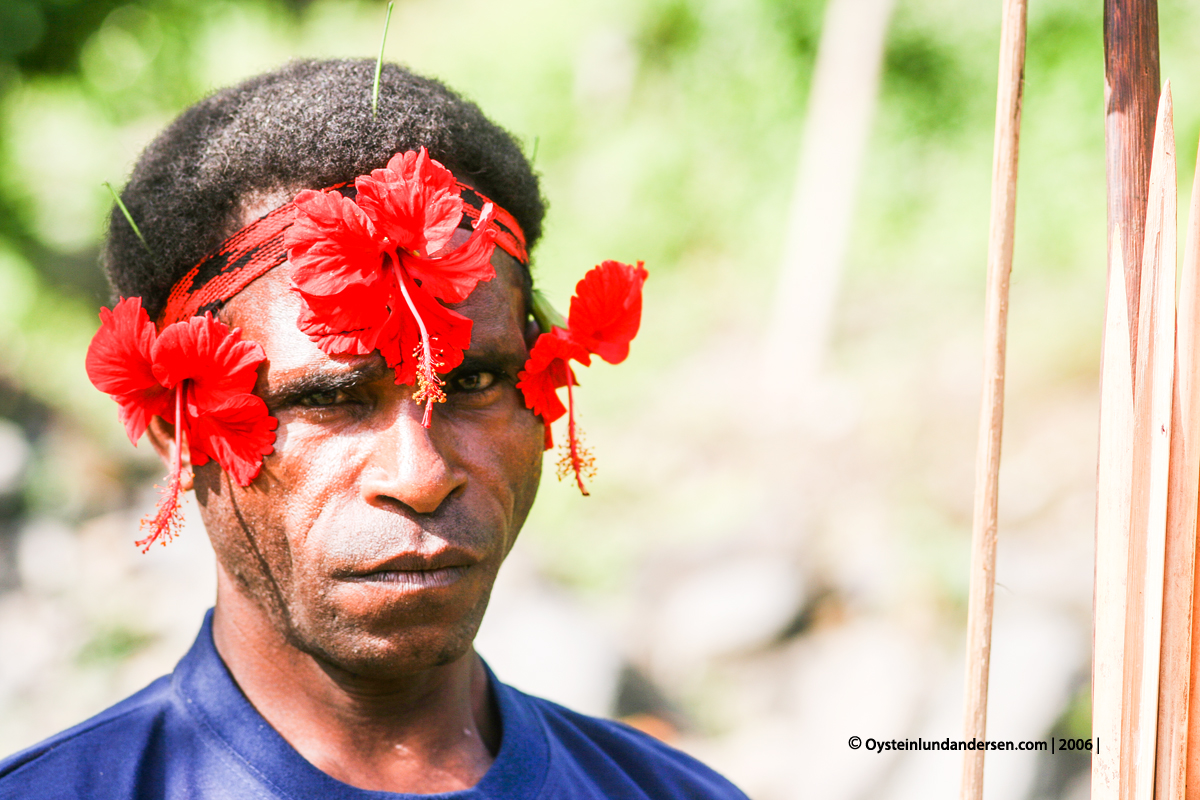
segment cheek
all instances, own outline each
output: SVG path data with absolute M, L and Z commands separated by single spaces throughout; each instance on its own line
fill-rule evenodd
M 313 579 L 322 575 L 333 546 L 327 536 L 339 526 L 327 524 L 355 503 L 359 497 L 357 481 L 361 472 L 365 448 L 364 437 L 352 435 L 321 435 L 319 428 L 301 423 L 283 422 L 276 452 L 264 459 L 262 475 L 245 491 L 246 501 L 254 504 L 255 516 L 244 515 L 256 538 L 269 541 L 276 552 L 285 552 L 289 562 L 285 565 L 273 558 L 269 563 L 273 569 L 286 570 L 295 580 L 289 590 L 302 593 L 315 587 Z
M 293 569 L 302 569 L 311 559 L 293 559 L 291 554 L 305 552 L 307 533 L 326 507 L 336 507 L 343 499 L 338 496 L 353 491 L 357 467 L 358 436 L 313 436 L 313 427 L 281 421 L 274 452 L 264 458 L 261 472 L 248 488 L 235 485 L 213 461 L 196 469 L 196 493 L 214 546 L 235 556 L 243 573 L 246 560 L 258 572 L 270 572 L 276 582 L 287 581 Z
M 262 479 L 268 494 L 274 496 L 274 512 L 290 535 L 301 535 L 335 496 L 352 490 L 359 470 L 358 437 L 350 435 L 324 436 L 310 424 L 281 422 L 281 432 L 275 452 L 264 459 Z
M 195 469 L 195 489 L 205 527 L 220 567 L 248 596 L 257 597 L 275 616 L 286 617 L 286 596 L 292 583 L 290 547 L 286 537 L 275 534 L 269 512 L 271 497 L 260 485 L 261 477 L 249 487 L 238 487 L 214 462 Z
M 486 438 L 480 437 L 478 449 L 488 465 L 487 471 L 493 496 L 505 498 L 505 512 L 509 519 L 509 540 L 506 544 L 510 548 L 532 505 L 539 486 L 543 461 L 544 429 L 540 419 L 524 408 L 523 403 L 490 432 L 492 436 Z

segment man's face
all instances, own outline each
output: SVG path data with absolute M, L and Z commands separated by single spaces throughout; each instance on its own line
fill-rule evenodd
M 497 275 L 454 309 L 473 320 L 471 345 L 461 366 L 446 376 L 447 403 L 436 405 L 430 429 L 421 427 L 422 408 L 411 401 L 412 387 L 398 385 L 380 355 L 328 357 L 296 327 L 300 298 L 289 290 L 289 267 L 280 267 L 257 281 L 227 304 L 222 318 L 264 349 L 266 358 L 255 390 L 279 422 L 274 452 L 264 459 L 262 472 L 249 488 L 238 487 L 213 462 L 195 470 L 196 494 L 221 568 L 294 645 L 324 662 L 364 677 L 394 675 L 450 662 L 467 651 L 481 621 L 496 572 L 511 547 L 535 497 L 542 460 L 543 426 L 527 409 L 514 383 L 528 355 L 526 316 L 518 265 L 497 247 L 492 259 Z

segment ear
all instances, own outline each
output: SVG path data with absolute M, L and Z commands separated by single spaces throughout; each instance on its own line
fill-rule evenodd
M 160 417 L 156 416 L 151 419 L 147 429 L 147 437 L 161 459 L 169 470 L 173 468 L 175 455 L 175 426 L 167 422 Z M 181 461 L 180 490 L 184 492 L 192 490 L 194 483 L 194 475 L 191 468 L 189 447 L 186 438 L 182 438 L 181 448 Z

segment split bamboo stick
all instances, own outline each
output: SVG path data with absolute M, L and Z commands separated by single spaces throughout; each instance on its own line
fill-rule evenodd
M 1195 705 L 1190 702 L 1200 690 L 1200 658 L 1192 651 L 1200 642 L 1200 611 L 1195 606 L 1200 600 L 1200 594 L 1195 591 L 1196 580 L 1195 539 L 1197 523 L 1197 485 L 1199 481 L 1193 460 L 1200 462 L 1200 147 L 1198 153 L 1192 189 L 1182 273 L 1179 320 L 1179 396 L 1183 398 L 1184 413 L 1180 421 L 1188 436 L 1186 463 L 1191 476 L 1190 487 L 1193 491 L 1190 501 L 1181 496 L 1181 512 L 1190 512 L 1191 554 L 1184 552 L 1179 564 L 1191 559 L 1190 611 L 1188 649 L 1188 701 L 1184 708 L 1184 746 L 1186 754 L 1183 766 L 1175 780 L 1184 786 L 1172 785 L 1166 798 L 1186 797 L 1190 800 L 1200 800 L 1200 713 L 1195 713 Z M 1184 347 L 1190 347 L 1190 353 L 1184 354 Z M 1175 568 L 1169 574 L 1176 576 Z
M 1116 226 L 1122 226 L 1123 262 L 1126 268 L 1126 293 L 1132 337 L 1136 337 L 1139 280 L 1151 153 L 1160 85 L 1157 0 L 1104 0 L 1105 90 L 1105 132 L 1107 159 L 1108 234 L 1110 251 L 1115 245 Z
M 983 388 L 976 467 L 966 661 L 967 665 L 964 719 L 964 739 L 986 740 L 986 718 L 994 592 L 997 522 L 998 478 L 1002 432 L 1008 300 L 1014 236 L 1019 137 L 1022 102 L 1026 32 L 1026 0 L 1003 0 L 995 130 L 985 313 L 985 339 Z M 984 750 L 968 750 L 964 755 L 961 791 L 962 800 L 981 800 L 983 785 Z
M 1182 800 L 1185 795 L 1189 721 L 1189 679 L 1191 673 L 1197 503 L 1200 492 L 1200 315 L 1200 260 L 1196 249 L 1200 246 L 1200 171 L 1196 171 L 1193 182 L 1177 315 L 1175 384 L 1171 444 L 1171 460 L 1165 558 L 1165 576 L 1159 698 L 1159 726 L 1155 797 L 1159 800 Z M 1173 252 L 1165 252 L 1167 266 L 1173 264 Z
M 1092 694 L 1092 734 L 1099 744 L 1091 759 L 1091 800 L 1120 800 L 1122 708 L 1133 432 L 1133 389 L 1130 356 L 1131 343 L 1126 292 L 1123 235 L 1118 226 L 1110 252 L 1101 373 L 1100 427 L 1098 452 Z
M 1134 436 L 1126 631 L 1125 686 L 1122 743 L 1122 796 L 1138 800 L 1153 800 L 1154 787 L 1163 604 L 1163 585 L 1173 397 L 1175 326 L 1175 165 L 1170 84 L 1163 88 L 1155 133 L 1140 280 L 1139 322 L 1134 373 Z

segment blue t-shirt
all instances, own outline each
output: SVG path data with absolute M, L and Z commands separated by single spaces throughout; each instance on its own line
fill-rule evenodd
M 506 686 L 489 674 L 501 717 L 502 741 L 494 763 L 474 789 L 434 795 L 406 795 L 357 789 L 326 775 L 303 758 L 258 713 L 236 685 L 213 645 L 210 611 L 192 648 L 172 673 L 93 718 L 0 762 L 0 800 L 78 800 L 150 800 L 154 798 L 254 800 L 269 798 L 360 800 L 413 797 L 477 800 L 485 798 L 567 800 L 628 798 L 746 800 L 731 783 L 690 757 L 620 723 L 588 717 Z

